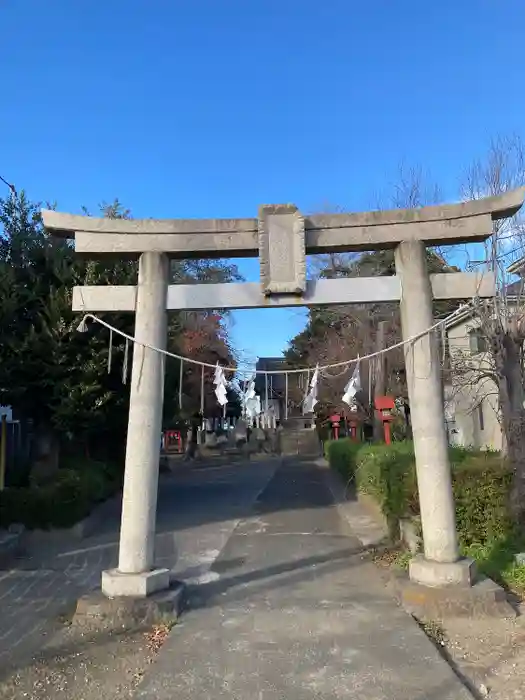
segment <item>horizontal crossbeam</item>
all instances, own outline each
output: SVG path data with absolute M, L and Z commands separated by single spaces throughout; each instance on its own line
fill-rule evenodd
M 421 240 L 430 245 L 443 245 L 485 240 L 492 232 L 492 221 L 514 215 L 522 206 L 525 190 L 521 188 L 501 195 L 457 204 L 408 209 L 346 214 L 319 214 L 304 217 L 306 252 L 310 254 L 394 248 L 402 241 Z M 74 238 L 76 253 L 91 257 L 110 255 L 135 257 L 146 251 L 165 252 L 176 258 L 255 257 L 259 255 L 258 220 L 254 218 L 242 219 L 137 219 L 133 220 L 86 217 L 44 210 L 42 214 L 45 227 L 56 235 Z
M 102 255 L 110 255 L 122 258 L 136 258 L 143 252 L 151 251 L 164 252 L 176 259 L 215 258 L 227 257 L 234 258 L 259 257 L 259 241 L 257 231 L 242 231 L 238 233 L 207 233 L 185 234 L 151 233 L 130 234 L 126 233 L 110 233 L 102 235 L 98 233 L 78 231 L 75 240 L 75 252 L 88 258 L 96 258 Z M 403 240 L 424 240 L 430 245 L 442 245 L 465 242 L 484 241 L 492 232 L 492 221 L 489 214 L 467 219 L 458 219 L 451 221 L 424 222 L 416 224 L 390 224 L 371 226 L 318 229 L 306 228 L 305 233 L 306 254 L 316 254 L 332 252 L 362 251 L 393 248 Z
M 264 296 L 259 283 L 176 285 L 168 286 L 166 306 L 167 310 L 199 310 L 223 308 L 240 309 L 394 302 L 399 301 L 401 296 L 400 280 L 397 276 L 384 276 L 308 281 L 305 296 L 280 295 Z M 80 286 L 73 289 L 73 311 L 98 312 L 123 311 L 131 312 L 135 311 L 136 286 Z M 442 273 L 430 275 L 433 295 L 436 300 L 451 299 L 469 299 L 475 296 L 490 297 L 495 294 L 495 278 L 491 272 L 480 275 L 473 273 Z

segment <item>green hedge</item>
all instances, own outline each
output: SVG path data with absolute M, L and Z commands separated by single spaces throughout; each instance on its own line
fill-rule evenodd
M 502 458 L 496 453 L 476 451 L 459 448 L 450 448 L 453 490 L 455 498 L 458 533 L 462 547 L 497 541 L 508 536 L 512 530 L 512 523 L 509 515 L 508 500 L 511 475 Z M 327 456 L 332 467 L 338 471 L 346 481 L 354 480 L 358 490 L 371 496 L 377 501 L 393 530 L 397 530 L 400 517 L 419 516 L 419 506 L 413 445 L 410 441 L 396 442 L 389 446 L 383 444 L 377 445 L 359 444 L 347 439 L 343 439 L 327 444 Z
M 102 463 L 83 460 L 75 465 L 59 470 L 52 480 L 22 488 L 8 488 L 0 493 L 0 528 L 6 528 L 13 523 L 20 523 L 29 529 L 68 528 L 87 517 L 96 505 L 106 500 L 117 491 L 120 485 L 120 479 L 117 470 Z

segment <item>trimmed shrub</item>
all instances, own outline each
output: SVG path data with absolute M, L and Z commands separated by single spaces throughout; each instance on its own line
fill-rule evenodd
M 358 489 L 374 498 L 378 503 L 387 519 L 399 520 L 406 516 L 413 495 L 416 491 L 415 466 L 412 444 L 408 442 L 398 442 L 389 446 L 384 444 L 363 446 L 357 455 L 356 464 L 356 481 Z
M 459 540 L 463 547 L 494 542 L 507 537 L 513 528 L 508 503 L 511 473 L 499 453 L 478 451 L 455 447 L 450 447 L 450 456 Z M 395 442 L 389 446 L 383 444 L 369 445 L 356 443 L 349 440 L 341 440 L 327 445 L 327 455 L 331 465 L 348 480 L 354 475 L 358 490 L 371 496 L 380 505 L 393 537 L 398 532 L 399 520 L 404 517 L 419 517 L 419 507 L 413 442 Z
M 72 526 L 89 515 L 95 505 L 106 500 L 118 490 L 119 482 L 102 464 L 91 462 L 82 464 L 82 469 L 61 468 L 52 481 L 23 488 L 9 488 L 0 493 L 0 528 L 5 528 L 14 523 L 20 523 L 29 529 L 67 528 Z
M 509 495 L 512 476 L 503 459 L 493 453 L 472 453 L 469 457 L 458 463 L 452 462 L 452 475 L 458 533 L 462 545 L 485 544 L 497 541 L 509 536 L 513 528 L 509 505 Z
M 329 462 L 330 466 L 338 472 L 347 483 L 355 477 L 356 463 L 356 457 L 362 447 L 362 445 L 348 438 L 342 438 L 342 439 L 326 443 L 326 456 Z

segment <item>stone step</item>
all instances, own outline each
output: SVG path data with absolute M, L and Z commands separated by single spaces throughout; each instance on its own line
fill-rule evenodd
M 319 444 L 317 435 L 315 431 L 309 429 L 303 430 L 290 431 L 284 430 L 281 434 L 281 451 L 283 455 L 290 455 L 294 454 L 303 455 L 313 455 L 319 453 Z
M 300 430 L 311 430 L 311 419 L 301 416 L 299 417 L 290 417 L 282 421 L 283 430 L 289 430 L 293 431 Z

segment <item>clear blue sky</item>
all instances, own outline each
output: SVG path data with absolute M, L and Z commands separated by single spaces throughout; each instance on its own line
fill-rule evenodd
M 0 7 L 0 50 L 2 73 L 0 112 L 0 173 L 38 200 L 56 200 L 60 210 L 71 211 L 117 197 L 138 217 L 188 217 L 255 216 L 259 203 L 292 202 L 309 212 L 329 204 L 356 210 L 371 208 L 392 187 L 400 163 L 421 164 L 442 187 L 445 197 L 457 197 L 457 184 L 463 170 L 485 148 L 491 135 L 525 132 L 525 96 L 523 84 L 525 0 L 443 0 L 438 4 L 415 0 L 120 0 L 2 0 Z M 304 323 L 304 315 L 292 310 L 235 313 L 234 341 L 251 356 L 278 354 Z M 257 279 L 257 261 L 244 261 L 240 267 L 248 279 Z

